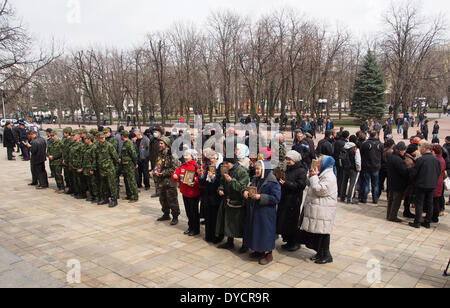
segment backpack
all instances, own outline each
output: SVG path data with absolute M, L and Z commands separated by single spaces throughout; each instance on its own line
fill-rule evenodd
M 351 148 L 346 150 L 347 149 L 344 149 L 340 152 L 339 157 L 339 164 L 341 168 L 348 169 L 353 169 L 354 167 L 354 158 L 352 154 L 355 150 L 355 146 Z

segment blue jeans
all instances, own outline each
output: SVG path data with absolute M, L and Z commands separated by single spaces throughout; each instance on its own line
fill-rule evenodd
M 363 203 L 367 202 L 368 195 L 370 191 L 370 187 L 372 190 L 372 195 L 373 201 L 374 203 L 378 203 L 379 195 L 379 171 L 373 172 L 363 171 L 361 172 L 362 176 L 361 178 L 362 180 L 362 190 L 363 194 L 361 199 L 359 200 Z

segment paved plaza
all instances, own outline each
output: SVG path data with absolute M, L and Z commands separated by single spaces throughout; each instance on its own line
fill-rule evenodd
M 308 259 L 315 253 L 305 248 L 293 253 L 282 251 L 280 247 L 282 243 L 278 240 L 273 263 L 264 267 L 237 252 L 240 241 L 233 252 L 220 250 L 204 241 L 202 237 L 188 237 L 182 234 L 188 226 L 184 210 L 178 226 L 170 227 L 168 223 L 159 223 L 155 221 L 162 214 L 158 200 L 149 198 L 151 192 L 141 191 L 139 203 L 131 205 L 123 199 L 115 209 L 95 205 L 56 193 L 54 180 L 50 179 L 51 189 L 40 191 L 26 185 L 31 181 L 29 163 L 19 160 L 11 162 L 6 161 L 6 149 L 0 148 L 0 287 L 145 287 L 236 288 L 371 287 L 375 288 L 392 287 L 450 287 L 450 280 L 442 275 L 450 257 L 450 216 L 441 217 L 440 225 L 433 224 L 431 229 L 412 229 L 407 225 L 408 220 L 401 224 L 390 223 L 385 220 L 386 200 L 385 194 L 378 205 L 353 205 L 339 204 L 331 246 L 334 263 L 326 265 L 316 265 Z M 81 267 L 81 284 L 68 284 L 67 273 L 73 269 L 67 265 L 70 260 L 79 260 Z M 450 135 L 450 123 L 442 123 L 442 136 Z

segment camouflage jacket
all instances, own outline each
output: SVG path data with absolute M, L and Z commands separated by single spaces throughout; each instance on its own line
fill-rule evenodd
M 120 159 L 121 157 L 121 162 L 122 166 L 126 166 L 130 165 L 134 166 L 138 164 L 138 159 L 135 147 L 132 141 L 128 140 L 123 143 Z
M 94 173 L 97 169 L 96 156 L 96 146 L 97 145 L 93 144 L 91 146 L 87 147 L 86 146 L 86 151 L 84 152 L 83 165 L 83 174 L 86 176 L 90 175 L 90 171 L 94 171 Z
M 161 177 L 156 176 L 156 180 L 159 185 L 165 187 L 176 187 L 177 184 L 171 180 L 172 175 L 175 171 L 180 165 L 179 160 L 174 157 L 168 150 L 166 153 L 160 151 L 156 162 L 156 166 L 154 171 L 162 174 Z
M 106 139 L 107 142 L 111 144 L 116 151 L 118 153 L 119 144 L 117 139 L 113 137 L 109 137 L 111 138 Z
M 116 170 L 115 166 L 118 160 L 118 156 L 117 152 L 114 147 L 111 143 L 105 141 L 103 145 L 98 144 L 95 149 L 97 165 L 97 170 L 100 175 L 104 177 L 107 176 L 112 176 L 115 174 Z
M 65 138 L 61 140 L 62 144 L 62 160 L 68 164 L 69 162 L 69 153 L 70 147 L 73 143 L 73 141 L 71 137 L 67 138 Z
M 62 164 L 63 150 L 63 143 L 60 139 L 56 141 L 48 144 L 47 151 L 47 157 L 52 156 L 53 156 L 53 160 L 49 160 L 50 165 L 55 166 L 57 166 Z
M 69 153 L 69 167 L 73 170 L 77 170 L 83 168 L 83 162 L 84 154 L 86 147 L 87 146 L 80 141 L 76 143 L 74 143 L 70 146 Z

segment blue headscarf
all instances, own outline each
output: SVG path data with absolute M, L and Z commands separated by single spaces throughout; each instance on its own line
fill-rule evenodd
M 329 156 L 324 156 L 321 163 L 321 170 L 319 175 L 321 174 L 328 169 L 333 168 L 335 164 L 335 159 L 333 157 Z

